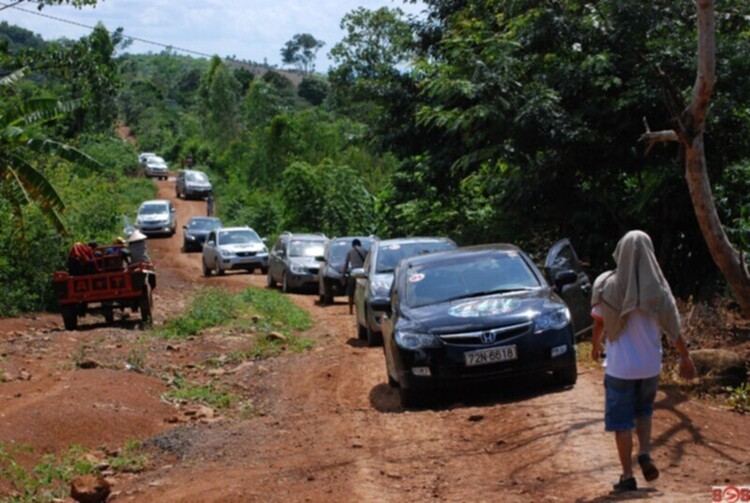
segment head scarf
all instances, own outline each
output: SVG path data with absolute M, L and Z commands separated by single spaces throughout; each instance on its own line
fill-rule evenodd
M 680 320 L 673 295 L 655 256 L 652 242 L 647 233 L 636 230 L 626 233 L 618 243 L 613 255 L 617 269 L 603 273 L 595 280 L 592 293 L 592 305 L 600 305 L 604 321 L 604 329 L 607 340 L 614 341 L 619 337 L 625 325 L 625 319 L 630 312 L 638 308 L 652 316 L 658 323 L 660 327 L 672 340 L 676 340 L 680 332 Z

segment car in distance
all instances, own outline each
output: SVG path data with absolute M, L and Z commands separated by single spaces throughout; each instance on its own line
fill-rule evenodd
M 551 372 L 558 385 L 574 385 L 577 378 L 575 343 L 571 312 L 557 292 L 564 286 L 574 285 L 578 278 L 577 272 L 569 269 L 559 270 L 552 286 L 524 252 L 512 245 L 499 244 L 473 247 L 404 259 L 396 271 L 392 289 L 390 311 L 383 321 L 384 348 L 388 381 L 391 386 L 398 386 L 403 407 L 409 407 L 419 403 L 441 389 L 496 380 L 510 376 Z
M 410 237 L 376 241 L 372 246 L 362 269 L 354 269 L 350 274 L 356 281 L 354 297 L 354 302 L 359 338 L 366 339 L 369 346 L 374 346 L 380 344 L 382 338 L 381 333 L 381 326 L 382 318 L 389 305 L 389 293 L 393 279 L 393 272 L 402 259 L 421 254 L 448 250 L 456 248 L 456 244 L 450 239 L 441 237 Z
M 173 235 L 176 231 L 176 210 L 172 202 L 168 200 L 150 200 L 142 203 L 138 209 L 135 226 L 139 230 L 145 235 L 164 234 Z
M 175 187 L 177 197 L 188 198 L 206 198 L 212 191 L 212 186 L 207 175 L 203 172 L 198 170 L 180 170 L 177 175 Z
M 319 268 L 321 263 L 316 259 L 322 255 L 328 239 L 324 234 L 294 233 L 286 231 L 279 236 L 270 253 L 267 281 L 268 287 L 273 288 L 280 282 L 283 293 L 287 293 L 293 289 L 300 289 L 306 286 L 317 285 Z
M 145 166 L 146 161 L 148 158 L 156 156 L 156 153 L 144 152 L 139 154 L 138 158 L 139 164 Z
M 166 180 L 168 176 L 168 168 L 167 164 L 164 159 L 158 156 L 152 156 L 146 159 L 144 168 L 144 172 L 147 177 L 154 177 Z
M 342 282 L 342 270 L 345 264 L 345 260 L 348 253 L 352 248 L 352 243 L 354 239 L 359 239 L 365 258 L 375 238 L 370 236 L 366 237 L 362 236 L 350 236 L 331 239 L 326 245 L 323 255 L 317 258 L 321 265 L 318 273 L 319 299 L 321 304 L 332 304 L 334 296 L 341 295 L 346 295 L 346 284 Z
M 258 268 L 264 275 L 268 270 L 268 250 L 264 242 L 252 228 L 245 226 L 243 227 L 226 227 L 210 230 L 203 246 L 202 265 L 204 276 L 210 276 L 213 271 L 218 275 L 224 275 L 227 270 L 245 270 L 251 273 Z
M 183 251 L 188 252 L 195 250 L 201 251 L 206 240 L 208 233 L 213 229 L 221 227 L 221 220 L 215 217 L 192 217 L 183 228 Z

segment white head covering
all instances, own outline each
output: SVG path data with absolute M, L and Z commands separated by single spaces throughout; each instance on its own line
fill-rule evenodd
M 625 318 L 634 309 L 639 308 L 652 316 L 658 323 L 661 329 L 674 341 L 680 334 L 680 320 L 673 295 L 655 256 L 652 241 L 645 232 L 636 230 L 627 233 L 618 243 L 613 256 L 617 266 L 617 270 L 604 272 L 595 280 L 592 291 L 592 305 L 599 304 L 603 314 L 605 334 L 608 340 L 616 340 L 625 326 Z
M 128 238 L 128 243 L 132 243 L 140 241 L 146 240 L 147 238 L 143 233 L 136 229 L 134 232 L 132 232 Z

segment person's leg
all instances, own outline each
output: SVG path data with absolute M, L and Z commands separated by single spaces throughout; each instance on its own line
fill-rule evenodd
M 636 386 L 635 401 L 635 417 L 636 433 L 638 437 L 639 449 L 638 461 L 644 476 L 647 481 L 651 481 L 656 480 L 659 476 L 659 470 L 654 464 L 650 456 L 653 407 L 654 402 L 658 385 L 658 376 L 638 381 Z
M 639 454 L 650 454 L 650 440 L 652 428 L 652 416 L 635 417 L 635 430 L 638 438 Z
M 623 431 L 615 431 L 615 438 L 618 454 L 622 469 L 621 479 L 628 479 L 633 477 L 632 464 L 633 437 L 632 430 L 627 430 Z

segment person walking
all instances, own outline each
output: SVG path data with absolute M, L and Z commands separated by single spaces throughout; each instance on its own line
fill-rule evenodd
M 342 282 L 346 282 L 345 284 L 348 298 L 349 314 L 353 314 L 353 303 L 356 281 L 351 278 L 350 275 L 351 270 L 363 267 L 365 258 L 367 253 L 362 247 L 360 239 L 355 238 L 352 242 L 352 247 L 348 252 L 346 256 L 342 270 Z
M 632 464 L 633 430 L 638 440 L 638 452 L 637 460 L 646 481 L 657 480 L 659 472 L 650 455 L 653 406 L 661 370 L 661 334 L 665 333 L 680 355 L 680 376 L 687 379 L 695 377 L 695 368 L 685 343 L 680 334 L 680 320 L 673 295 L 655 256 L 652 241 L 646 232 L 635 230 L 625 234 L 618 243 L 613 255 L 617 269 L 602 274 L 595 280 L 592 292 L 592 316 L 594 320 L 591 355 L 595 362 L 602 356 L 602 340 L 606 341 L 605 380 L 605 430 L 613 432 L 622 472 L 618 482 L 613 485 L 614 492 L 637 490 Z
M 207 211 L 207 216 L 211 218 L 214 214 L 214 198 L 211 192 L 209 194 L 206 199 Z

